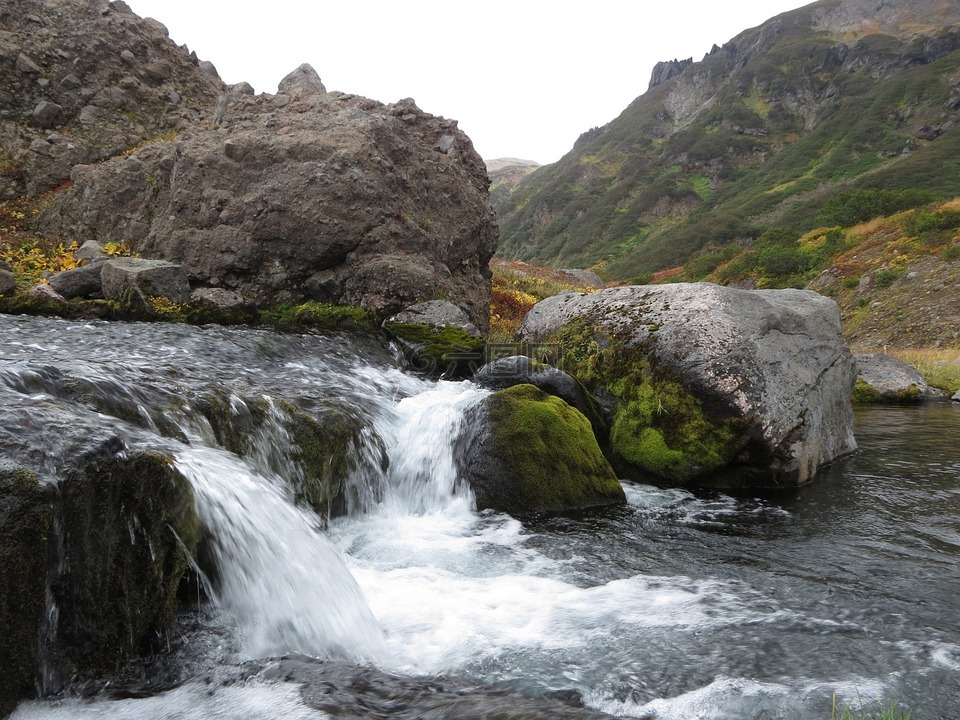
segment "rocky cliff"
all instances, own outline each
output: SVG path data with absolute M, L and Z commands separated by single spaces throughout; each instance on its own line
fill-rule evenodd
M 488 178 L 482 161 L 455 122 L 427 114 L 408 99 L 389 105 L 339 92 L 328 93 L 315 69 L 302 65 L 281 82 L 278 95 L 254 95 L 246 83 L 224 88 L 214 69 L 171 41 L 161 23 L 136 17 L 124 3 L 21 2 L 4 5 L 0 52 L 4 86 L 0 173 L 6 198 L 56 191 L 42 206 L 37 227 L 48 243 L 94 240 L 122 243 L 141 256 L 183 263 L 193 286 L 225 287 L 265 306 L 310 300 L 357 305 L 388 314 L 413 302 L 443 297 L 463 307 L 478 327 L 486 327 L 489 298 L 489 260 L 496 244 L 496 225 L 488 199 Z

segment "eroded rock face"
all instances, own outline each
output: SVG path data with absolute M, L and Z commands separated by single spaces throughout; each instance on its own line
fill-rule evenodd
M 425 114 L 409 99 L 389 106 L 351 95 L 299 91 L 275 96 L 226 95 L 218 102 L 213 127 L 197 127 L 171 141 L 153 143 L 122 161 L 73 168 L 74 187 L 57 195 L 57 207 L 46 214 L 46 227 L 63 229 L 79 240 L 129 242 L 142 256 L 178 262 L 189 270 L 191 284 L 224 287 L 260 303 L 318 301 L 362 306 L 383 315 L 441 294 L 465 310 L 476 327 L 486 329 L 489 297 L 489 262 L 498 235 L 487 195 L 488 178 L 482 161 L 455 122 Z
M 853 358 L 843 342 L 836 303 L 813 292 L 796 290 L 746 291 L 703 283 L 612 288 L 588 295 L 569 293 L 544 300 L 533 308 L 519 329 L 522 340 L 553 346 L 559 368 L 578 376 L 593 393 L 613 406 L 608 454 L 618 469 L 629 477 L 647 477 L 673 483 L 748 487 L 799 485 L 811 480 L 821 466 L 856 448 L 850 399 L 856 372 Z
M 224 87 L 219 79 L 200 72 L 196 56 L 172 41 L 161 23 L 134 15 L 124 3 L 101 0 L 4 0 L 0 13 L 0 200 L 26 194 L 32 196 L 51 190 L 69 178 L 72 165 L 100 161 L 121 153 L 147 139 L 197 123 Z

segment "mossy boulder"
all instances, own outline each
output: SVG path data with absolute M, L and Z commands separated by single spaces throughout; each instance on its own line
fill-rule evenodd
M 570 293 L 541 301 L 530 312 L 519 329 L 520 339 L 545 353 L 557 367 L 578 377 L 609 411 L 610 436 L 604 448 L 614 467 L 625 477 L 668 484 L 731 487 L 777 487 L 803 484 L 811 480 L 821 466 L 855 449 L 851 396 L 855 374 L 853 359 L 843 342 L 836 303 L 807 290 L 745 291 L 703 283 L 611 288 L 590 294 Z
M 466 454 L 465 475 L 475 495 L 478 510 L 492 509 L 516 515 L 564 511 L 622 503 L 626 498 L 615 473 L 601 452 L 589 421 L 583 414 L 560 399 L 528 384 L 521 384 L 493 393 L 481 403 L 479 428 Z
M 935 388 L 931 388 L 921 373 L 915 368 L 891 356 L 881 353 L 856 355 L 856 362 L 858 375 L 853 394 L 853 401 L 860 404 L 879 403 L 913 403 L 934 398 L 946 398 L 946 393 Z
M 463 310 L 447 301 L 436 300 L 418 303 L 391 317 L 383 323 L 383 327 L 399 344 L 412 369 L 434 377 L 467 377 L 477 370 L 482 363 L 485 345 L 481 333 Z
M 288 480 L 294 501 L 308 506 L 324 518 L 337 517 L 377 500 L 380 489 L 377 483 L 388 463 L 385 446 L 364 417 L 350 408 L 332 403 L 324 403 L 308 410 L 288 399 L 263 396 L 241 397 L 221 388 L 200 399 L 198 406 L 209 422 L 218 443 L 232 452 L 252 460 L 263 469 Z M 366 482 L 362 489 L 348 482 L 361 465 L 368 466 L 363 474 Z
M 20 699 L 34 694 L 39 670 L 40 629 L 46 604 L 45 589 L 53 523 L 53 494 L 51 486 L 44 486 L 32 472 L 0 458 L 0 599 L 0 669 L 0 717 L 5 717 Z
M 175 469 L 170 457 L 151 451 L 130 451 L 115 437 L 69 462 L 69 467 L 55 477 L 42 477 L 23 467 L 0 461 L 0 634 L 5 638 L 0 648 L 0 713 L 8 711 L 17 700 L 34 695 L 41 684 L 45 691 L 58 691 L 67 680 L 113 670 L 132 656 L 161 641 L 179 606 L 178 592 L 201 536 L 190 483 Z

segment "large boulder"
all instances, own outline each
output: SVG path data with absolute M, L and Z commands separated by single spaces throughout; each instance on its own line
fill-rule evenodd
M 738 487 L 796 486 L 812 479 L 821 466 L 855 449 L 851 399 L 856 367 L 841 335 L 838 307 L 832 301 L 807 290 L 747 291 L 700 283 L 613 288 L 590 294 L 568 293 L 539 302 L 526 317 L 518 333 L 532 348 L 554 358 L 559 368 L 576 376 L 610 408 L 611 431 L 607 451 L 614 465 L 624 476 L 672 483 Z
M 8 270 L 0 268 L 0 296 L 14 293 L 16 290 L 16 282 L 14 273 Z
M 48 279 L 48 284 L 62 297 L 67 299 L 95 295 L 99 295 L 102 291 L 101 275 L 103 267 L 102 261 L 62 271 L 55 274 Z
M 383 318 L 409 305 L 442 296 L 465 310 L 470 321 L 482 331 L 487 326 L 490 288 L 488 263 L 497 242 L 497 227 L 487 196 L 488 180 L 482 160 L 456 122 L 428 115 L 408 99 L 389 105 L 342 93 L 317 92 L 254 96 L 232 93 L 221 96 L 209 124 L 197 126 L 174 139 L 151 143 L 121 161 L 74 167 L 73 187 L 58 194 L 43 218 L 49 232 L 65 231 L 78 240 L 129 242 L 140 255 L 179 263 L 189 270 L 192 286 L 225 287 L 261 304 L 313 301 L 366 307 Z
M 573 510 L 625 502 L 624 492 L 613 469 L 602 454 L 589 421 L 581 413 L 558 398 L 528 384 L 514 386 L 494 393 L 482 401 L 477 432 L 467 449 L 464 473 L 475 495 L 477 510 L 492 509 L 516 515 Z
M 892 402 L 897 403 L 921 401 L 925 399 L 945 397 L 945 393 L 929 386 L 922 374 L 915 368 L 891 356 L 882 353 L 859 354 L 855 357 L 858 375 L 853 398 L 858 402 L 866 403 L 873 402 Z

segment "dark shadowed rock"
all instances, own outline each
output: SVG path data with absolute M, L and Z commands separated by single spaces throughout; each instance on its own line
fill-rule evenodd
M 944 398 L 946 394 L 930 386 L 920 372 L 915 368 L 891 356 L 881 353 L 863 354 L 855 356 L 858 376 L 854 397 L 857 402 L 914 402 L 932 398 Z
M 110 299 L 130 300 L 137 299 L 145 303 L 149 297 L 164 297 L 176 303 L 182 303 L 189 299 L 190 289 L 186 273 L 180 265 L 160 260 L 151 260 L 140 258 L 125 257 L 110 260 L 103 264 L 101 275 L 103 297 Z
M 582 380 L 591 392 L 614 407 L 610 435 L 610 455 L 615 467 L 629 477 L 657 479 L 673 483 L 733 486 L 778 486 L 802 484 L 812 479 L 820 467 L 855 448 L 851 399 L 856 366 L 842 339 L 837 304 L 808 290 L 747 291 L 699 283 L 611 288 L 590 294 L 570 293 L 544 300 L 531 310 L 518 331 L 523 341 L 553 343 L 564 368 Z
M 42 128 L 53 128 L 65 124 L 66 120 L 63 107 L 55 103 L 47 101 L 42 101 L 34 107 L 32 114 L 34 122 Z
M 103 261 L 75 268 L 56 273 L 48 279 L 49 286 L 53 288 L 60 296 L 67 299 L 101 294 L 102 290 L 101 274 L 103 267 Z
M 322 82 L 320 77 L 316 70 L 310 65 L 305 63 L 300 65 L 281 80 L 278 86 L 278 92 L 290 94 L 297 93 L 309 94 L 326 93 L 326 89 Z

